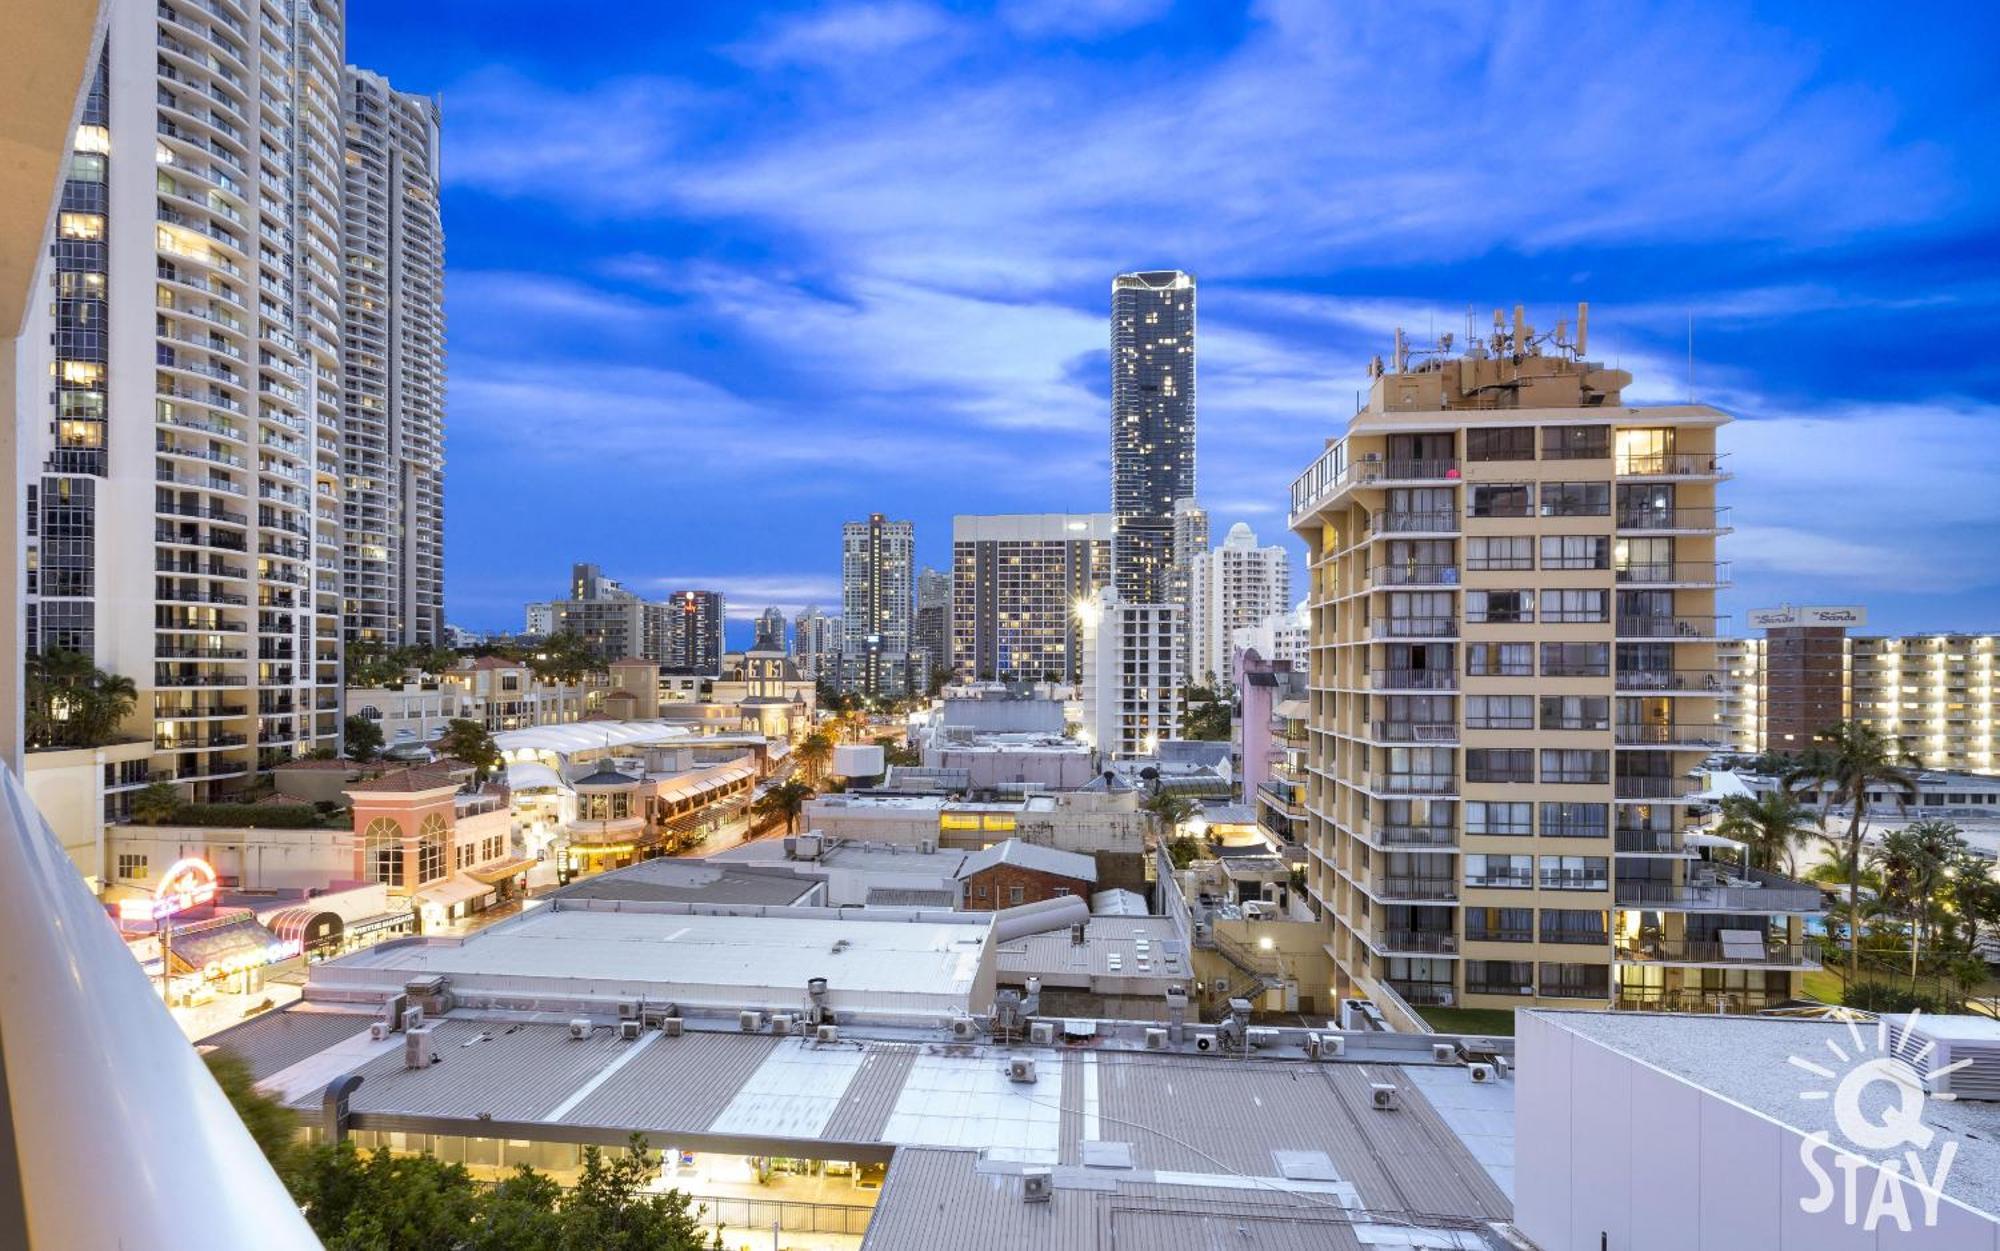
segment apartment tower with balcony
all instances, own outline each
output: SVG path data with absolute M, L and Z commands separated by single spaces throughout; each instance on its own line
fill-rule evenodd
M 962 515 L 954 518 L 950 666 L 962 678 L 1001 680 L 1049 680 L 1073 685 L 1083 672 L 1078 605 L 1111 582 L 1113 519 L 1109 514 L 1018 514 L 1014 515 Z
M 1816 889 L 1707 858 L 1703 836 L 1689 837 L 1703 784 L 1692 771 L 1726 740 L 1719 722 L 1718 539 L 1728 531 L 1716 490 L 1727 478 L 1716 442 L 1727 415 L 1701 404 L 1632 408 L 1620 399 L 1630 376 L 1587 360 L 1584 325 L 1538 335 L 1520 311 L 1454 356 L 1449 341 L 1374 362 L 1368 403 L 1293 486 L 1291 526 L 1307 543 L 1310 569 L 1305 829 L 1308 888 L 1321 905 L 1343 989 L 1402 1006 L 1509 1007 L 1545 1003 L 1711 1010 L 1757 1006 L 1789 997 L 1807 964 L 1800 925 L 1820 902 Z
M 343 74 L 345 283 L 343 494 L 343 627 L 346 641 L 388 645 L 443 645 L 443 436 L 444 390 L 443 239 L 438 196 L 439 109 L 435 98 L 397 91 L 380 75 L 349 66 Z
M 1176 501 L 1194 499 L 1196 486 L 1195 331 L 1195 281 L 1190 274 L 1172 270 L 1120 274 L 1113 280 L 1111 331 L 1112 391 L 1110 445 L 1117 591 L 1127 603 L 1172 603 Z
M 1188 673 L 1192 681 L 1234 684 L 1236 632 L 1259 626 L 1275 615 L 1282 614 L 1290 603 L 1291 573 L 1289 554 L 1282 545 L 1259 546 L 1255 532 L 1244 522 L 1234 524 L 1219 547 L 1198 553 L 1192 560 L 1188 581 L 1189 645 Z
M 874 513 L 867 520 L 844 523 L 842 538 L 843 569 L 842 582 L 843 662 L 842 683 L 847 689 L 873 696 L 897 697 L 907 693 L 913 632 L 914 524 L 908 521 L 893 521 Z
M 30 650 L 73 650 L 136 684 L 138 704 L 125 730 L 154 740 L 148 768 L 123 771 L 104 807 L 115 820 L 147 781 L 173 780 L 197 800 L 235 788 L 255 769 L 338 742 L 340 690 L 341 274 L 340 5 L 306 0 L 261 5 L 229 0 L 117 1 L 106 6 L 104 45 L 78 129 L 52 248 L 51 288 L 21 341 L 49 354 L 41 384 L 16 397 L 24 417 Z

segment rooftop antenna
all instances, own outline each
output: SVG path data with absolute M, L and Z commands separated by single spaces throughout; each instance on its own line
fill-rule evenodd
M 1695 401 L 1694 344 L 1694 326 L 1691 308 L 1687 315 L 1687 373 L 1688 403 L 1692 405 Z
M 1408 355 L 1403 329 L 1399 326 L 1395 329 L 1394 348 L 1394 368 L 1398 375 L 1407 371 Z
M 1521 304 L 1515 304 L 1513 312 L 1513 343 L 1515 355 L 1525 355 L 1527 351 L 1527 327 L 1525 321 L 1525 307 Z
M 1578 302 L 1576 352 L 1580 359 L 1587 353 L 1588 313 L 1588 302 Z

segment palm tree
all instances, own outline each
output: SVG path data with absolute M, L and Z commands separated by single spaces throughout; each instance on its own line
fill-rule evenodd
M 67 649 L 52 649 L 28 657 L 24 668 L 24 731 L 31 747 L 70 747 L 99 746 L 109 741 L 137 703 L 137 688 L 130 678 L 98 669 L 87 655 Z
M 1931 819 L 1914 822 L 1900 830 L 1890 831 L 1869 854 L 1869 863 L 1881 877 L 1885 902 L 1898 903 L 1912 916 L 1913 964 L 1918 948 L 1927 945 L 1932 935 L 1930 923 L 1935 907 L 1935 895 L 1964 845 L 1959 827 L 1947 821 Z
M 787 834 L 794 833 L 796 822 L 802 811 L 804 802 L 815 794 L 812 787 L 797 781 L 785 781 L 772 786 L 752 803 L 752 813 L 761 818 L 784 818 Z
M 795 759 L 810 781 L 817 781 L 831 757 L 834 745 L 834 739 L 824 731 L 815 731 L 802 740 L 794 750 Z
M 1750 864 L 1774 870 L 1782 861 L 1786 874 L 1795 876 L 1795 849 L 1798 844 L 1821 835 L 1821 827 L 1810 817 L 1808 809 L 1787 790 L 1775 790 L 1754 795 L 1731 795 L 1721 800 L 1720 817 L 1714 832 L 1748 845 Z
M 1822 838 L 1838 853 L 1847 874 L 1849 917 L 1859 920 L 1859 890 L 1863 837 L 1871 789 L 1887 790 L 1899 807 L 1916 793 L 1918 761 L 1900 741 L 1867 724 L 1856 721 L 1842 721 L 1823 731 L 1816 748 L 1802 754 L 1791 782 L 1792 787 L 1817 789 L 1822 798 L 1822 810 L 1837 804 L 1848 804 L 1852 812 L 1844 834 L 1821 834 Z M 1848 956 L 1848 984 L 1857 980 L 1859 968 L 1859 925 L 1851 929 Z
M 1171 839 L 1182 824 L 1194 816 L 1198 806 L 1187 796 L 1164 790 L 1157 790 L 1141 803 L 1140 807 L 1152 816 L 1156 824 L 1156 832 L 1161 840 Z
M 134 821 L 149 826 L 158 826 L 171 821 L 180 807 L 181 798 L 176 786 L 164 781 L 156 781 L 135 793 L 131 803 L 131 816 Z

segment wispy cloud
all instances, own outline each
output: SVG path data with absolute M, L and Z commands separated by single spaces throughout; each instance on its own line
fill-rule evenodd
M 842 590 L 838 576 L 819 572 L 797 572 L 772 574 L 708 573 L 650 575 L 627 584 L 647 597 L 662 597 L 677 590 L 696 589 L 719 591 L 724 595 L 727 617 L 732 620 L 751 620 L 773 605 L 790 616 L 811 605 L 838 616 Z
M 763 68 L 791 65 L 851 68 L 943 38 L 954 29 L 947 15 L 927 4 L 892 2 L 853 4 L 809 12 L 770 23 L 761 34 L 731 48 L 732 53 L 746 63 Z

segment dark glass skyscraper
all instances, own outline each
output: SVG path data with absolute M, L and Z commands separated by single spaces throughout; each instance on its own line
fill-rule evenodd
M 1116 527 L 1114 554 L 1116 587 L 1121 598 L 1136 603 L 1167 603 L 1172 559 L 1174 501 L 1195 495 L 1195 279 L 1178 270 L 1119 274 L 1112 286 L 1111 356 L 1113 369 L 1111 427 L 1112 506 Z

